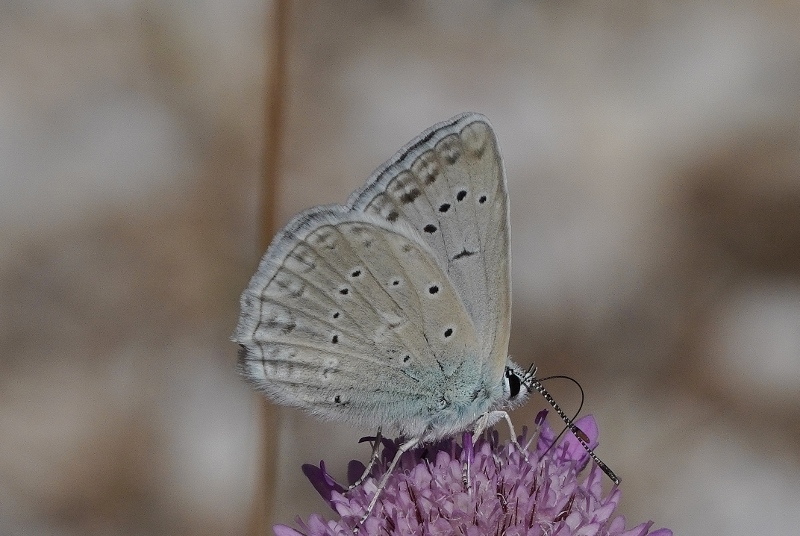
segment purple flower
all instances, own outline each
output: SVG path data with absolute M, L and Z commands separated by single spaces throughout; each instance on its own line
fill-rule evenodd
M 471 433 L 463 434 L 463 447 L 452 439 L 410 450 L 404 454 L 382 493 L 372 513 L 360 529 L 359 534 L 435 535 L 618 536 L 673 536 L 667 528 L 649 532 L 652 522 L 644 523 L 626 531 L 624 516 L 612 516 L 622 494 L 616 485 L 605 497 L 602 488 L 603 473 L 594 465 L 581 483 L 577 475 L 588 464 L 589 456 L 574 436 L 568 432 L 555 448 L 550 448 L 555 435 L 544 421 L 545 411 L 536 418 L 538 436 L 535 446 L 529 448 L 527 461 L 513 444 L 500 444 L 497 432 L 493 431 L 481 437 L 473 445 Z M 376 483 L 385 472 L 401 442 L 384 439 L 381 459 L 373 467 L 370 477 L 361 486 L 348 491 L 328 475 L 323 461 L 319 467 L 304 464 L 303 471 L 341 519 L 328 521 L 316 513 L 306 523 L 298 519 L 301 532 L 284 525 L 275 525 L 276 536 L 325 536 L 330 535 L 351 536 L 377 488 Z M 575 423 L 590 438 L 590 447 L 597 444 L 598 430 L 593 417 L 586 416 Z M 364 464 L 353 460 L 348 467 L 349 481 L 354 482 L 364 469 Z M 527 442 L 527 429 L 518 441 L 524 447 Z

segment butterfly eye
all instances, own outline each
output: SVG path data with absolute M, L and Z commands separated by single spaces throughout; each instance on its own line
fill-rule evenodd
M 515 399 L 520 392 L 521 383 L 519 378 L 517 374 L 510 368 L 506 368 L 506 375 L 509 392 L 509 399 Z

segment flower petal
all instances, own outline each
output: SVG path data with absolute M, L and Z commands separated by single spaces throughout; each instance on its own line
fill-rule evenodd
M 556 447 L 551 448 L 555 434 L 544 420 L 544 412 L 539 413 L 534 434 L 538 434 L 536 450 L 528 453 L 527 461 L 513 444 L 501 443 L 497 432 L 493 430 L 481 436 L 464 433 L 461 446 L 453 438 L 412 449 L 403 454 L 397 467 L 389 477 L 372 513 L 358 530 L 358 534 L 459 534 L 476 535 L 501 533 L 537 536 L 646 536 L 653 523 L 645 523 L 625 532 L 625 518 L 613 516 L 622 493 L 617 485 L 604 495 L 602 472 L 595 464 L 581 483 L 577 476 L 589 458 L 579 440 L 569 432 Z M 298 536 L 304 532 L 309 536 L 350 535 L 377 490 L 377 481 L 388 469 L 401 441 L 382 438 L 383 450 L 371 474 L 360 487 L 347 491 L 328 474 L 322 462 L 319 467 L 307 465 L 302 468 L 314 486 L 340 516 L 338 521 L 325 522 L 321 516 L 312 515 L 306 525 L 299 523 L 301 532 L 282 525 L 275 527 L 277 536 Z M 590 445 L 596 445 L 599 434 L 595 420 L 588 415 L 575 423 L 587 437 Z M 347 470 L 351 483 L 361 475 L 365 465 L 352 461 Z M 649 536 L 673 536 L 669 529 L 660 529 Z

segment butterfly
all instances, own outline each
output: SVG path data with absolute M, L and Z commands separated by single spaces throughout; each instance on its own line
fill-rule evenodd
M 405 438 L 370 505 L 367 516 L 401 454 L 410 448 L 468 430 L 479 432 L 500 419 L 506 419 L 515 437 L 507 411 L 524 402 L 532 389 L 542 392 L 533 368 L 523 369 L 508 357 L 511 311 L 509 196 L 503 162 L 493 128 L 483 114 L 465 113 L 430 127 L 385 162 L 343 205 L 318 206 L 296 215 L 274 238 L 241 298 L 241 312 L 233 340 L 240 345 L 238 369 L 249 382 L 278 404 L 302 408 L 321 418 L 380 429 L 393 429 Z

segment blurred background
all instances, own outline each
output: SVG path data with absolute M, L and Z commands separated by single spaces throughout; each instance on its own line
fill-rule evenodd
M 381 163 L 424 128 L 462 111 L 481 111 L 492 120 L 504 154 L 511 195 L 514 303 L 511 354 L 519 364 L 538 363 L 541 375 L 568 374 L 581 381 L 602 434 L 598 454 L 623 479 L 621 507 L 629 526 L 650 519 L 681 534 L 788 535 L 800 524 L 800 227 L 800 4 L 795 2 L 649 1 L 396 2 L 290 2 L 276 221 L 281 225 L 303 207 L 344 200 Z M 275 25 L 270 1 L 0 1 L 0 480 L 1 534 L 247 534 L 260 468 L 260 402 L 233 370 L 237 349 L 228 340 L 238 317 L 238 298 L 259 258 L 259 185 L 265 164 L 265 106 Z M 330 513 L 299 471 L 301 463 L 325 462 L 343 480 L 348 459 L 367 460 L 369 448 L 355 440 L 373 431 L 317 422 L 294 410 L 277 410 L 277 425 L 267 432 L 276 465 L 274 520 L 292 525 L 295 514 Z M 548 384 L 563 406 L 574 411 L 580 398 L 570 384 Z M 545 401 L 536 399 L 512 415 L 518 427 L 531 421 Z

